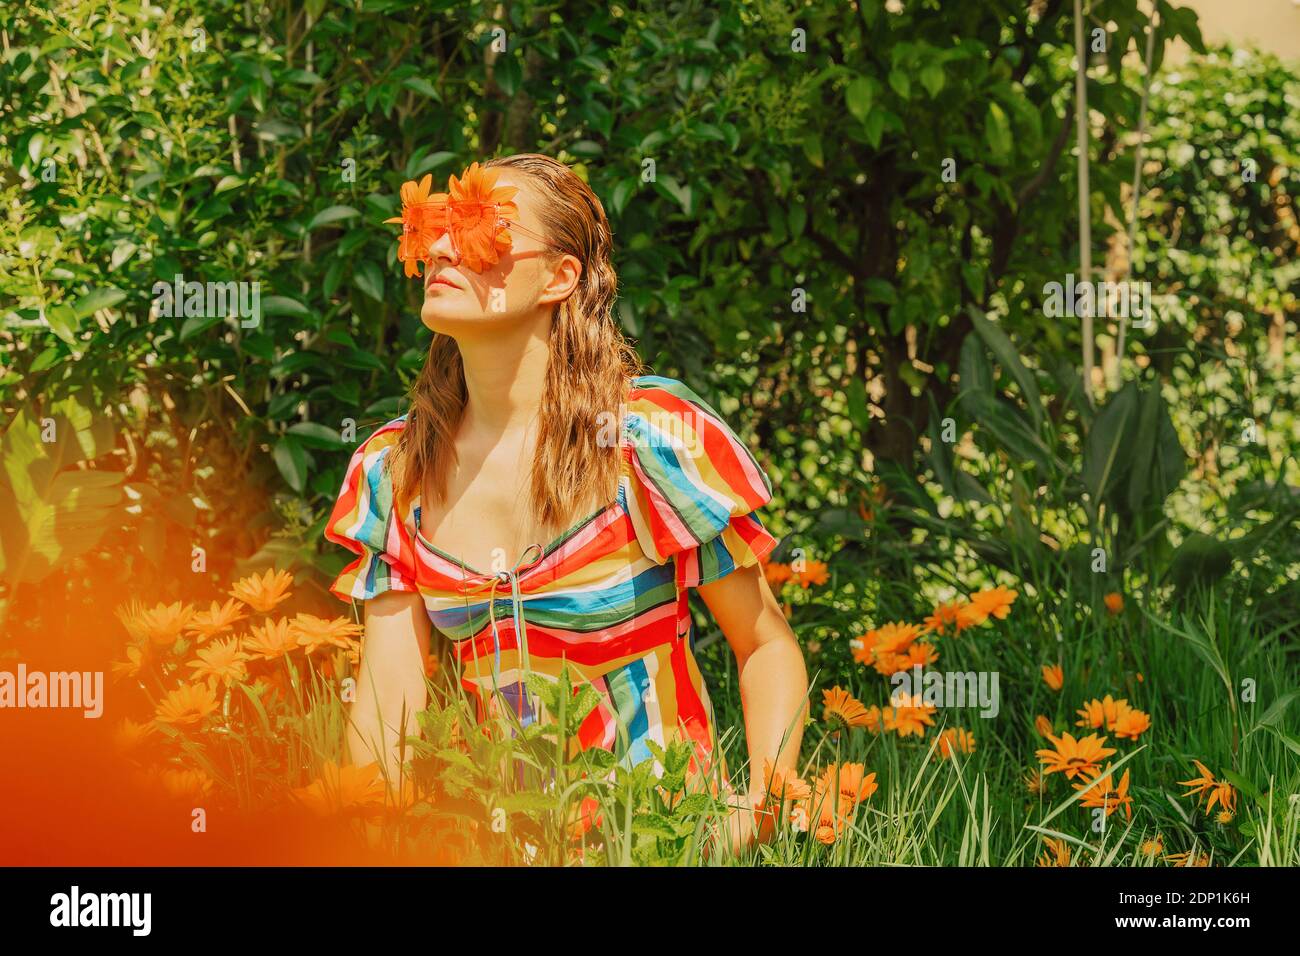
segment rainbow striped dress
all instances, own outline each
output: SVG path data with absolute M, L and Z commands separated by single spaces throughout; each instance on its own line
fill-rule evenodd
M 533 546 L 514 568 L 493 573 L 476 570 L 431 544 L 420 532 L 418 499 L 396 502 L 385 459 L 407 421 L 404 415 L 378 428 L 354 451 L 324 536 L 357 554 L 330 587 L 342 600 L 366 600 L 388 590 L 419 592 L 435 628 L 449 639 L 460 666 L 462 684 L 476 699 L 481 720 L 489 699 L 509 701 L 524 725 L 548 718 L 543 703 L 522 684 L 526 670 L 555 680 L 566 661 L 574 684 L 591 682 L 601 699 L 579 728 L 575 748 L 607 748 L 627 767 L 654 757 L 647 742 L 694 741 L 693 771 L 709 773 L 716 744 L 711 702 L 692 650 L 688 588 L 713 582 L 739 568 L 755 565 L 778 544 L 754 511 L 771 499 L 771 482 L 744 444 L 715 411 L 683 383 L 656 375 L 634 378 L 620 417 L 621 472 L 616 500 L 542 547 Z M 727 780 L 724 759 L 716 766 Z

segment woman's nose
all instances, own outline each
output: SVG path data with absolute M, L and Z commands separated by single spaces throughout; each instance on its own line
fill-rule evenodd
M 435 261 L 444 260 L 450 264 L 456 264 L 460 257 L 451 236 L 451 231 L 447 230 L 435 241 L 429 247 L 429 255 Z

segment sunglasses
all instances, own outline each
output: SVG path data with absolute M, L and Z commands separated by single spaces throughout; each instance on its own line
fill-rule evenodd
M 403 228 L 397 258 L 403 262 L 406 276 L 418 276 L 420 263 L 433 267 L 432 246 L 448 234 L 459 265 L 481 272 L 498 262 L 501 254 L 513 248 L 513 233 L 519 233 L 561 253 L 565 250 L 543 236 L 518 223 L 518 207 L 510 199 L 516 192 L 515 188 L 494 187 L 496 175 L 473 164 L 459 180 L 452 176 L 450 193 L 428 194 L 429 177 L 420 183 L 410 182 L 403 187 L 402 215 L 385 221 L 391 223 L 400 222 Z

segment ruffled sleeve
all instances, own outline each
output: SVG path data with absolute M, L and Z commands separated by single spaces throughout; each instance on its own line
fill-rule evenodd
M 394 504 L 394 494 L 388 459 L 405 425 L 405 415 L 382 426 L 363 441 L 351 457 L 340 492 L 324 532 L 326 539 L 344 546 L 359 557 L 342 570 L 330 587 L 331 592 L 344 601 L 367 600 L 387 591 L 417 591 L 413 542 L 411 534 Z
M 659 565 L 675 558 L 678 586 L 695 587 L 717 580 L 742 567 L 755 566 L 779 541 L 766 530 L 755 511 L 772 498 L 772 483 L 744 443 L 707 402 L 678 380 L 644 375 L 633 382 L 624 423 L 624 440 L 629 447 L 628 511 L 643 552 Z

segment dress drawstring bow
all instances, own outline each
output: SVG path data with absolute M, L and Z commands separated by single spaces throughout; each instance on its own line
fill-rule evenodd
M 514 568 L 497 572 L 480 584 L 466 589 L 464 593 L 473 594 L 488 591 L 489 613 L 494 648 L 493 689 L 497 691 L 500 681 L 500 664 L 501 648 L 496 615 L 497 591 L 508 584 L 510 591 L 511 610 L 520 654 L 521 665 L 524 675 L 530 674 L 530 660 L 528 648 L 526 621 L 523 612 L 519 575 L 537 565 L 543 557 L 543 547 L 539 544 L 532 544 L 524 551 Z M 537 555 L 530 559 L 529 555 L 535 551 Z

